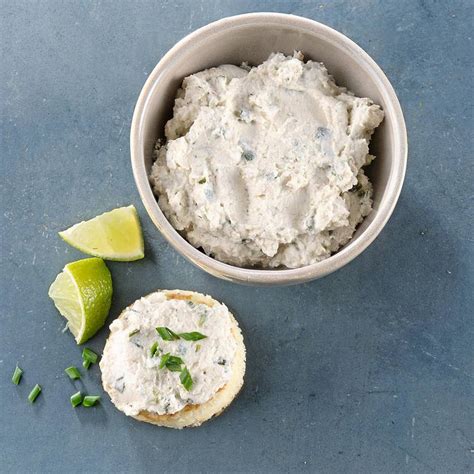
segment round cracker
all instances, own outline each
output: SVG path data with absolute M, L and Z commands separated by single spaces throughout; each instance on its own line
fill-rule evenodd
M 161 426 L 179 429 L 186 427 L 195 427 L 199 426 L 204 422 L 221 414 L 230 404 L 241 390 L 243 383 L 246 365 L 246 351 L 241 331 L 235 318 L 229 311 L 229 313 L 232 323 L 232 334 L 237 344 L 236 352 L 232 367 L 232 375 L 230 380 L 221 388 L 216 393 L 212 398 L 203 404 L 195 405 L 188 405 L 178 412 L 171 414 L 160 415 L 155 412 L 143 411 L 132 417 L 138 420 Z M 168 299 L 186 300 L 198 304 L 204 304 L 211 307 L 219 303 L 211 297 L 191 291 L 177 290 L 159 290 L 156 292 L 163 292 Z M 110 395 L 111 388 L 103 381 L 104 390 Z M 108 339 L 104 348 L 104 355 L 107 350 Z M 125 313 L 125 309 L 119 317 L 120 319 Z

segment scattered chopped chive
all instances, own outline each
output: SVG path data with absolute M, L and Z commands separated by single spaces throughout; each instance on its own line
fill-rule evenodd
M 23 371 L 18 365 L 17 365 L 13 374 L 12 378 L 12 382 L 16 385 L 18 385 L 19 384 L 22 377 Z
M 195 347 L 195 352 L 198 352 L 201 348 L 201 344 L 197 344 Z
M 180 357 L 176 356 L 170 356 L 167 362 L 171 364 L 182 364 L 184 363 L 182 359 Z
M 168 341 L 178 340 L 179 336 L 168 328 L 166 327 L 157 327 L 156 330 L 163 340 Z
M 160 366 L 159 364 L 159 369 L 161 369 L 165 367 L 168 360 L 170 356 L 170 353 L 166 353 L 161 357 Z
M 81 404 L 82 400 L 82 395 L 80 391 L 78 391 L 70 397 L 70 400 L 72 407 L 75 407 Z
M 182 384 L 187 391 L 190 391 L 192 387 L 193 383 L 192 377 L 191 376 L 187 368 L 185 367 L 181 370 L 180 376 L 180 380 Z
M 201 178 L 198 182 L 200 184 L 202 184 L 206 183 L 206 178 L 205 177 Z
M 184 362 L 183 361 L 180 357 L 170 355 L 167 360 L 165 365 L 168 370 L 177 372 L 181 371 L 181 366 Z
M 28 396 L 28 401 L 29 399 L 30 403 L 34 403 L 37 397 L 40 393 L 42 389 L 41 389 L 40 385 L 36 384 Z
M 91 350 L 87 348 L 84 348 L 82 353 L 82 357 L 84 361 L 88 361 L 91 363 L 96 363 L 98 359 L 98 355 L 94 352 Z
M 155 356 L 158 351 L 158 343 L 155 341 L 151 347 L 150 350 L 150 356 L 153 357 Z
M 179 357 L 170 355 L 170 353 L 165 353 L 161 358 L 159 369 L 161 369 L 165 367 L 169 370 L 172 371 L 180 372 L 181 370 L 181 365 L 184 364 L 183 360 Z
M 96 402 L 100 400 L 100 396 L 90 396 L 88 395 L 83 398 L 82 403 L 84 407 L 90 407 L 96 404 Z
M 136 329 L 134 330 L 129 333 L 129 337 L 132 337 L 139 333 L 141 331 L 138 329 Z
M 69 376 L 69 378 L 73 380 L 80 379 L 81 375 L 79 371 L 76 367 L 72 366 L 69 367 L 65 369 L 65 373 Z
M 187 341 L 196 341 L 208 337 L 198 332 L 181 333 L 177 334 L 172 331 L 166 327 L 157 327 L 156 330 L 164 341 L 170 341 L 177 340 L 181 338 Z
M 179 337 L 187 341 L 195 341 L 203 339 L 207 337 L 208 336 L 201 334 L 203 333 L 195 332 L 190 332 L 188 333 L 178 333 Z
M 89 369 L 89 368 L 91 364 L 91 362 L 87 360 L 83 360 L 83 363 L 82 364 L 85 369 Z

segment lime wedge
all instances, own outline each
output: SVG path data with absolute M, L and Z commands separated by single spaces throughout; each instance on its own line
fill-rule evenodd
M 53 301 L 60 314 L 67 319 L 69 329 L 75 337 L 77 344 L 82 344 L 94 335 L 104 324 L 110 308 L 112 293 L 112 281 L 110 272 L 102 259 L 98 258 L 89 258 L 67 264 L 49 288 L 48 295 Z
M 110 260 L 125 261 L 132 261 L 144 258 L 144 246 L 142 232 L 138 216 L 135 207 L 132 205 L 127 207 L 118 208 L 100 215 L 90 220 L 81 222 L 64 231 L 59 232 L 60 237 L 72 246 L 87 254 Z

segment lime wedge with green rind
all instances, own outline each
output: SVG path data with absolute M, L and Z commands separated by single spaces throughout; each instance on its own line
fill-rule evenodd
M 75 337 L 77 344 L 82 344 L 92 337 L 104 325 L 110 309 L 112 294 L 112 281 L 110 272 L 102 259 L 98 258 L 89 258 L 67 264 L 49 288 L 48 295 L 53 301 L 60 314 L 67 319 L 69 329 Z
M 118 208 L 100 215 L 90 220 L 81 222 L 64 231 L 59 232 L 60 237 L 70 245 L 87 254 L 109 260 L 124 261 L 132 261 L 144 258 L 144 245 L 142 231 L 137 213 L 135 208 L 132 204 L 131 206 Z

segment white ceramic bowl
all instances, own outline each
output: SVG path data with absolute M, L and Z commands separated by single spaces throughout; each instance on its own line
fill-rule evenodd
M 131 157 L 134 176 L 142 200 L 153 222 L 172 246 L 194 264 L 213 275 L 230 281 L 258 285 L 286 285 L 304 282 L 324 276 L 342 267 L 366 249 L 382 230 L 393 211 L 403 184 L 407 158 L 407 136 L 402 110 L 393 88 L 381 69 L 362 49 L 344 35 L 315 21 L 292 15 L 269 13 L 254 13 L 225 18 L 201 28 L 182 39 L 165 55 L 151 73 L 142 90 L 135 108 L 131 130 Z M 338 84 L 345 86 L 359 96 L 370 98 L 384 109 L 385 119 L 374 135 L 371 144 L 371 151 L 377 158 L 366 171 L 374 186 L 374 205 L 371 213 L 359 227 L 350 242 L 331 257 L 321 262 L 296 269 L 276 269 L 268 270 L 241 268 L 217 261 L 192 246 L 173 228 L 159 208 L 148 178 L 153 159 L 153 148 L 157 139 L 163 137 L 165 122 L 171 118 L 175 94 L 185 76 L 213 66 L 229 63 L 238 65 L 247 60 L 252 65 L 259 65 L 273 52 L 292 54 L 294 50 L 303 51 L 305 58 L 323 62 Z

